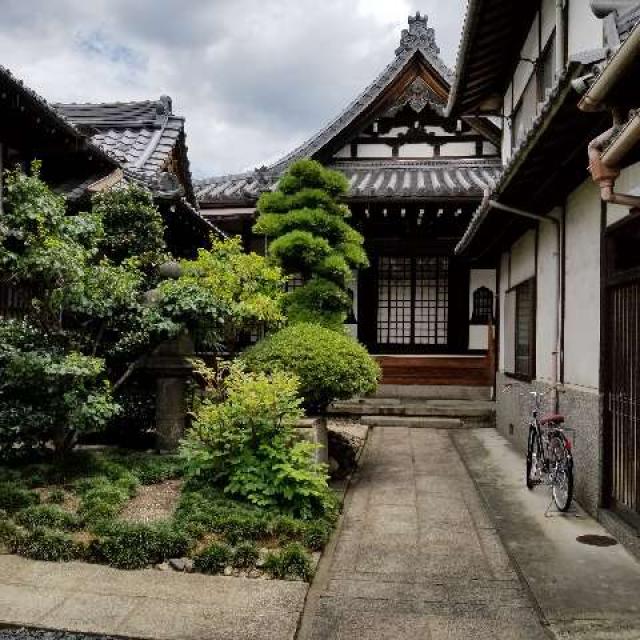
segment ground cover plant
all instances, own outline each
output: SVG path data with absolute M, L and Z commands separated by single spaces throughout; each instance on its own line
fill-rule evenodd
M 180 456 L 107 449 L 103 451 L 76 451 L 62 464 L 48 460 L 26 465 L 8 465 L 0 468 L 0 552 L 15 553 L 35 560 L 58 561 L 81 560 L 106 564 L 123 569 L 137 569 L 160 564 L 174 558 L 191 558 L 195 570 L 210 574 L 250 572 L 285 579 L 310 579 L 312 572 L 311 554 L 323 548 L 333 527 L 335 511 L 313 520 L 295 517 L 287 510 L 256 505 L 233 496 L 201 477 L 186 477 L 187 468 Z M 120 516 L 142 487 L 160 487 L 168 481 L 181 483 L 174 509 L 161 519 L 148 522 L 126 521 Z M 291 543 L 299 543 L 299 556 L 294 562 L 287 551 Z

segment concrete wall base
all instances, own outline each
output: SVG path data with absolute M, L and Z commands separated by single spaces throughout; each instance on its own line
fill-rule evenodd
M 575 484 L 575 499 L 592 515 L 597 518 L 602 482 L 602 427 L 600 394 L 571 388 L 563 388 L 559 394 L 559 410 L 566 418 L 566 426 L 574 431 L 573 444 Z M 498 431 L 511 441 L 522 453 L 526 453 L 528 432 L 533 404 L 533 400 L 528 391 L 546 391 L 551 389 L 550 385 L 543 382 L 529 383 L 517 382 L 509 392 L 502 393 L 504 386 L 516 382 L 502 373 L 498 373 L 497 378 L 496 419 Z M 550 413 L 553 407 L 553 394 L 549 394 L 543 401 L 543 412 Z

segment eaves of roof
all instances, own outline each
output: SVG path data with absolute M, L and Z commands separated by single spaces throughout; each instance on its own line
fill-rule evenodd
M 106 151 L 92 141 L 90 137 L 84 134 L 68 119 L 61 114 L 50 104 L 36 92 L 27 86 L 5 67 L 0 64 L 0 78 L 23 100 L 27 102 L 44 117 L 48 119 L 52 126 L 64 132 L 85 147 L 87 151 L 114 168 L 118 166 L 117 160 Z
M 501 105 L 500 99 L 506 90 L 511 75 L 519 58 L 519 54 L 539 6 L 538 2 L 518 0 L 469 0 L 467 11 L 457 58 L 455 79 L 451 88 L 447 110 L 448 115 L 496 113 Z
M 573 61 L 566 69 L 541 107 L 527 134 L 514 151 L 495 187 L 485 193 L 485 198 L 474 214 L 466 231 L 456 248 L 456 253 L 477 257 L 494 249 L 502 242 L 508 242 L 509 237 L 505 230 L 505 217 L 493 218 L 492 200 L 545 215 L 582 181 L 587 177 L 587 162 L 586 147 L 589 140 L 602 131 L 604 114 L 584 114 L 577 109 L 577 96 L 570 82 L 586 70 L 582 64 Z M 493 246 L 489 246 L 488 237 Z

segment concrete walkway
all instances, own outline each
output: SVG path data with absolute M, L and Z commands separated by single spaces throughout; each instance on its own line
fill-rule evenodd
M 549 487 L 538 487 L 531 493 L 523 484 L 523 458 L 496 430 L 474 430 L 451 435 L 470 471 L 514 562 L 539 606 L 541 615 L 557 638 L 577 640 L 638 640 L 640 636 L 640 564 L 620 545 L 603 548 L 581 544 L 575 539 L 584 535 L 609 535 L 600 525 L 578 508 L 565 515 L 552 509 L 545 515 L 551 499 Z
M 100 566 L 74 562 L 62 564 L 29 561 L 16 556 L 0 555 L 0 627 L 4 624 L 138 638 L 152 638 L 162 640 L 200 639 L 205 640 L 291 640 L 294 636 L 307 592 L 307 585 L 299 582 L 271 581 L 207 576 L 150 570 L 126 572 Z
M 472 481 L 454 445 L 451 431 L 392 427 L 373 429 L 360 470 L 347 498 L 344 518 L 335 549 L 327 558 L 310 593 L 299 636 L 303 640 L 359 639 L 394 640 L 541 640 L 547 637 L 534 607 L 512 566 Z

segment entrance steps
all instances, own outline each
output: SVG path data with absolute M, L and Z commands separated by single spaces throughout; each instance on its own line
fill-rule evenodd
M 415 428 L 478 428 L 495 426 L 495 404 L 488 400 L 448 398 L 372 396 L 334 403 L 330 410 L 333 415 L 359 417 L 362 423 L 372 426 L 401 426 Z

